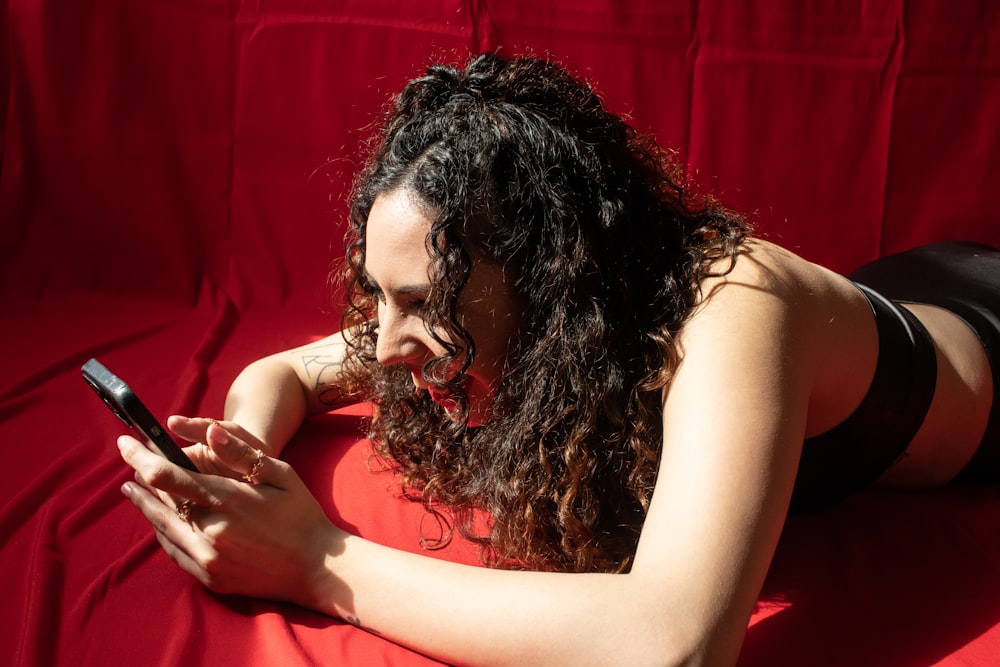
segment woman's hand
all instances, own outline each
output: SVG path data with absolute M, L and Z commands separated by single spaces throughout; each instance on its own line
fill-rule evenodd
M 256 450 L 270 453 L 269 447 L 239 424 L 232 421 L 222 421 L 203 417 L 191 418 L 173 414 L 167 421 L 167 428 L 181 439 L 194 444 L 185 447 L 185 452 L 199 470 L 203 473 L 240 479 L 243 474 L 233 469 L 231 464 L 220 460 L 212 446 L 206 443 L 214 442 L 216 447 L 225 447 L 225 443 L 230 436 L 247 445 L 248 456 L 256 457 Z M 236 469 L 244 468 L 241 463 Z
M 124 460 L 135 470 L 135 481 L 124 484 L 121 490 L 152 524 L 160 545 L 177 564 L 213 591 L 295 602 L 311 608 L 323 609 L 322 601 L 330 599 L 331 578 L 325 567 L 328 556 L 338 552 L 345 534 L 331 523 L 318 503 L 288 464 L 263 455 L 222 426 L 211 424 L 205 428 L 204 456 L 194 462 L 200 467 L 208 462 L 217 474 L 194 474 L 167 461 L 130 436 L 123 436 L 117 441 Z M 249 474 L 251 482 L 241 480 Z

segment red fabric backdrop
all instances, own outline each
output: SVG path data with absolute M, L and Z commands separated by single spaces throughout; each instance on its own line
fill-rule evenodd
M 128 473 L 112 444 L 119 428 L 79 379 L 79 365 L 97 355 L 135 387 L 155 413 L 219 414 L 232 375 L 254 357 L 328 333 L 338 321 L 325 277 L 340 252 L 345 193 L 359 163 L 360 147 L 387 96 L 432 61 L 490 49 L 551 55 L 596 84 L 609 105 L 677 151 L 707 189 L 754 215 L 761 233 L 817 261 L 844 271 L 882 254 L 934 239 L 965 238 L 1000 245 L 1000 9 L 994 1 L 692 0 L 425 0 L 418 3 L 384 0 L 7 0 L 0 27 L 0 345 L 0 664 L 273 665 L 420 665 L 429 660 L 349 626 L 291 606 L 210 595 L 172 565 L 156 546 L 148 526 L 117 493 Z M 991 665 L 1000 653 L 1000 492 L 993 488 L 953 488 L 918 496 L 864 493 L 825 514 L 790 521 L 750 628 L 741 663 L 747 665 Z M 287 453 L 335 518 L 370 538 L 416 551 L 421 510 L 400 501 L 391 476 L 368 473 L 355 415 L 337 414 L 310 421 Z M 458 543 L 431 556 L 474 562 L 474 550 Z

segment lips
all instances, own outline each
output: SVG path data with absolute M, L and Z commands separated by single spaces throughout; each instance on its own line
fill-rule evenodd
M 431 399 L 446 410 L 450 412 L 458 409 L 460 403 L 450 393 L 437 390 L 432 387 L 428 387 L 427 391 Z
M 415 386 L 418 390 L 425 389 L 430 397 L 432 401 L 444 408 L 449 413 L 455 413 L 460 408 L 460 401 L 448 391 L 430 384 L 423 379 L 422 374 L 422 368 L 407 366 L 407 368 L 410 372 Z M 467 387 L 472 382 L 471 378 L 467 378 L 464 386 Z

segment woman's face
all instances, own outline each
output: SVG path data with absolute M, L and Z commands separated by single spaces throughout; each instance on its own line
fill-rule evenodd
M 422 377 L 423 364 L 445 353 L 445 349 L 434 339 L 425 320 L 422 306 L 430 291 L 429 270 L 432 262 L 426 247 L 426 238 L 432 222 L 407 189 L 382 193 L 375 199 L 367 221 L 365 267 L 368 279 L 376 289 L 379 330 L 376 349 L 377 361 L 384 366 L 402 364 L 409 370 L 415 387 L 428 390 L 432 399 L 453 415 L 457 407 L 456 401 L 441 388 L 427 383 Z M 474 262 L 468 283 L 463 290 L 458 306 L 458 320 L 475 341 L 476 355 L 463 388 L 468 396 L 470 409 L 469 426 L 478 426 L 489 420 L 492 403 L 519 320 L 515 304 L 500 267 L 482 262 Z M 447 340 L 443 331 L 439 335 Z

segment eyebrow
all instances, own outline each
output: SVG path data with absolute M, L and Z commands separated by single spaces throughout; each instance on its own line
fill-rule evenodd
M 429 283 L 425 284 L 404 285 L 393 289 L 388 292 L 391 296 L 410 296 L 416 294 L 427 294 L 430 290 L 432 286 Z M 365 271 L 365 279 L 380 291 L 383 291 L 376 280 L 369 274 Z

